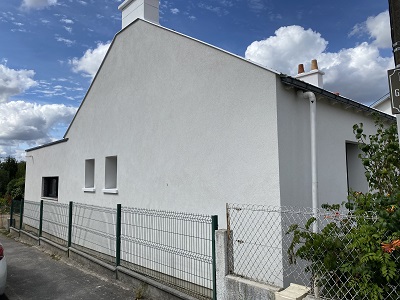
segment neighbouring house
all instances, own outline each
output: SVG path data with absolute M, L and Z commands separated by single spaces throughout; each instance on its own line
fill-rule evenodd
M 385 113 L 390 115 L 394 115 L 392 112 L 392 107 L 390 95 L 377 101 L 372 104 L 371 107 Z
M 323 89 L 323 74 L 315 64 L 312 70 L 293 77 L 281 74 L 195 39 L 158 25 L 158 0 L 126 0 L 121 4 L 123 28 L 115 37 L 83 101 L 62 140 L 27 150 L 26 161 L 27 165 L 25 199 L 35 201 L 46 200 L 67 203 L 71 201 L 114 208 L 119 203 L 124 206 L 219 215 L 220 228 L 225 226 L 225 203 L 250 203 L 277 206 L 319 206 L 324 203 L 340 203 L 346 199 L 349 188 L 362 191 L 367 189 L 362 166 L 357 157 L 358 151 L 352 128 L 355 123 L 363 122 L 366 132 L 374 132 L 373 112 L 388 122 L 396 121 L 392 116 Z

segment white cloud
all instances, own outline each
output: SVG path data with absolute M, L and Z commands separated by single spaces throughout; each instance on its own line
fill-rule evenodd
M 369 33 L 372 42 L 364 42 L 351 48 L 343 49 L 337 52 L 326 52 L 328 42 L 320 34 L 310 29 L 306 30 L 299 26 L 280 27 L 273 36 L 261 41 L 256 41 L 249 45 L 245 54 L 246 58 L 272 69 L 291 75 L 296 75 L 298 64 L 304 63 L 307 69 L 312 59 L 318 59 L 320 69 L 325 72 L 324 81 L 324 87 L 330 91 L 338 92 L 342 95 L 361 102 L 369 103 L 379 98 L 388 91 L 387 78 L 387 69 L 393 68 L 393 57 L 382 57 L 379 49 L 387 46 L 388 41 L 385 35 L 385 12 L 375 17 L 370 17 L 365 23 L 365 28 Z M 357 25 L 352 31 L 359 30 L 361 26 Z
M 350 36 L 358 35 L 362 36 L 366 33 L 373 42 L 373 44 L 380 48 L 391 48 L 392 43 L 391 39 L 390 22 L 389 12 L 387 11 L 381 13 L 376 16 L 371 16 L 364 22 L 355 25 L 349 35 Z
M 297 70 L 297 65 L 302 62 L 308 61 L 317 56 L 325 50 L 328 43 L 319 33 L 315 32 L 310 29 L 306 30 L 299 26 L 289 26 L 287 27 L 282 27 L 275 31 L 275 35 L 261 41 L 256 41 L 249 45 L 245 53 L 245 57 L 269 68 L 279 70 L 280 72 L 292 74 Z
M 67 26 L 63 26 L 65 30 L 69 32 L 70 33 L 72 33 L 72 28 Z
M 258 13 L 266 9 L 266 5 L 265 5 L 263 0 L 248 0 L 248 5 L 250 9 L 254 12 Z
M 56 41 L 61 42 L 65 44 L 69 47 L 73 45 L 75 42 L 75 41 L 61 37 L 57 35 L 55 37 Z
M 23 0 L 21 7 L 23 9 L 29 10 L 30 9 L 42 9 L 49 6 L 58 4 L 57 3 L 57 0 Z
M 375 45 L 365 42 L 355 47 L 347 49 L 343 49 L 336 53 L 322 53 L 318 57 L 320 68 L 325 71 L 324 82 L 327 89 L 341 94 L 355 100 L 367 103 L 378 99 L 388 91 L 387 74 L 387 70 L 393 68 L 393 57 L 381 57 L 378 49 Z
M 374 17 L 369 17 L 366 22 L 366 25 L 371 38 L 374 39 L 374 43 L 377 47 L 384 48 L 391 48 L 392 43 L 391 38 L 390 23 L 390 19 L 388 11 L 381 13 Z
M 170 13 L 175 14 L 177 14 L 181 11 L 177 8 L 173 8 L 169 10 L 172 12 Z
M 21 101 L 13 101 L 0 104 L 0 155 L 5 156 L 10 155 L 19 159 L 24 159 L 24 149 L 48 143 L 56 140 L 53 136 L 55 132 L 64 131 L 71 121 L 77 110 L 75 107 L 66 106 L 62 104 L 47 104 L 43 105 Z
M 208 5 L 201 2 L 199 2 L 198 5 L 199 8 L 208 10 L 209 11 L 215 13 L 219 16 L 221 16 L 229 14 L 229 11 L 226 9 L 218 6 Z
M 77 73 L 81 72 L 85 76 L 94 77 L 106 54 L 111 43 L 99 43 L 95 49 L 88 49 L 85 53 L 80 59 L 76 57 L 71 60 L 69 60 L 69 64 L 72 65 L 72 70 Z
M 56 126 L 60 124 L 69 124 L 73 117 L 76 111 L 76 107 L 69 107 L 62 104 L 47 104 L 43 105 L 21 101 L 12 101 L 10 102 L 0 104 L 0 141 L 4 142 L 7 141 L 23 141 L 34 142 L 39 139 L 50 139 L 49 132 Z
M 74 21 L 69 19 L 64 18 L 59 21 L 66 24 L 74 24 Z
M 11 69 L 4 65 L 0 64 L 0 103 L 8 101 L 10 97 L 21 93 L 33 86 L 37 85 L 37 82 L 33 78 L 36 73 L 32 70 L 17 70 Z

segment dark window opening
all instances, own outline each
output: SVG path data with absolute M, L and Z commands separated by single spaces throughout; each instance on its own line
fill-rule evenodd
M 57 198 L 58 198 L 58 177 L 43 177 L 42 182 L 42 197 Z

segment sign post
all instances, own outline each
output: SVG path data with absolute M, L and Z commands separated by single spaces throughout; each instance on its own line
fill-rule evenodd
M 392 45 L 393 49 L 393 55 L 396 68 L 400 68 L 400 0 L 388 0 L 391 32 Z M 393 113 L 393 104 L 394 100 L 398 100 L 399 96 L 396 96 L 396 88 L 393 89 L 394 94 L 392 94 L 392 87 L 390 87 L 391 90 L 392 110 Z M 389 84 L 390 86 L 391 77 L 393 82 L 397 82 L 395 78 L 399 71 L 395 71 L 389 75 Z M 397 122 L 398 132 L 400 132 L 400 114 L 396 111 L 396 116 Z M 399 106 L 397 106 L 397 111 L 398 111 Z
M 400 68 L 396 69 L 388 70 L 388 77 L 389 85 L 391 100 L 392 113 L 395 114 L 400 114 Z

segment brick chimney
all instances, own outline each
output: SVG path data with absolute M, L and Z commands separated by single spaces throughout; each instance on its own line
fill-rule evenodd
M 304 72 L 304 67 L 301 63 L 298 67 L 298 74 L 293 77 L 303 81 L 318 87 L 323 88 L 323 78 L 324 72 L 320 71 L 318 68 L 318 64 L 316 59 L 315 59 L 311 61 L 311 70 L 308 72 Z
M 159 24 L 159 0 L 125 0 L 118 8 L 122 13 L 122 28 L 124 28 L 130 24 L 138 18 L 149 21 L 153 23 Z

